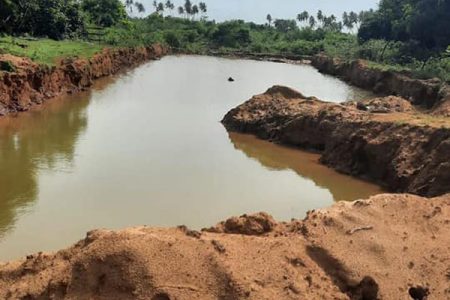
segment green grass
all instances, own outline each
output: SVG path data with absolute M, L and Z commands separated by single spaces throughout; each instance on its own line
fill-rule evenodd
M 77 57 L 88 58 L 92 56 L 96 53 L 102 50 L 106 46 L 96 43 L 91 43 L 83 41 L 69 40 L 58 41 L 47 39 L 15 38 L 8 36 L 0 37 L 0 53 L 7 53 L 18 56 L 27 57 L 38 63 L 49 65 L 54 65 L 59 59 L 67 57 Z

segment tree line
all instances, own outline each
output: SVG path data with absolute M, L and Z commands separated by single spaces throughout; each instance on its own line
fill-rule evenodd
M 55 39 L 71 38 L 84 34 L 87 24 L 94 24 L 100 26 L 112 26 L 126 19 L 127 17 L 126 7 L 134 6 L 142 10 L 143 6 L 140 2 L 129 0 L 126 1 L 126 6 L 119 0 L 0 0 L 0 32 L 16 35 L 27 34 L 35 36 L 45 36 Z
M 119 0 L 0 0 L 0 33 L 16 35 L 27 34 L 35 36 L 45 36 L 55 39 L 71 38 L 83 35 L 86 31 L 86 27 L 90 24 L 104 27 L 108 27 L 116 25 L 127 20 L 128 15 L 127 11 L 131 16 L 134 12 L 145 13 L 145 7 L 140 0 L 126 0 L 122 2 Z M 202 20 L 206 18 L 207 6 L 205 2 L 194 3 L 190 0 L 185 0 L 184 5 L 179 6 L 176 10 L 181 17 L 194 19 L 201 13 Z M 153 1 L 154 13 L 162 15 L 166 12 L 171 13 L 175 11 L 175 5 L 172 1 L 168 0 L 164 2 Z
M 321 9 L 315 14 L 311 14 L 307 11 L 304 11 L 298 14 L 295 20 L 283 19 L 273 19 L 272 15 L 268 14 L 266 18 L 268 27 L 274 26 L 277 29 L 283 31 L 291 30 L 297 27 L 308 27 L 312 29 L 319 29 L 330 30 L 340 32 L 345 29 L 349 32 L 353 33 L 355 29 L 357 30 L 362 22 L 369 14 L 373 13 L 373 10 L 356 12 L 352 11 L 348 12 L 344 12 L 340 20 L 333 14 L 326 16 Z
M 185 0 L 184 5 L 181 5 L 176 8 L 174 3 L 172 1 L 168 0 L 165 2 L 158 2 L 153 0 L 153 6 L 157 14 L 164 15 L 165 11 L 172 15 L 175 12 L 182 17 L 194 19 L 197 15 L 202 14 L 202 19 L 206 19 L 207 7 L 206 2 L 200 2 L 196 4 L 189 0 Z
M 448 57 L 450 49 L 450 0 L 381 0 L 377 9 L 357 12 L 344 12 L 340 19 L 332 14 L 327 16 L 320 9 L 315 15 L 305 11 L 298 14 L 296 19 L 274 19 L 270 13 L 266 18 L 268 27 L 272 27 L 281 32 L 289 32 L 297 29 L 298 27 L 337 32 L 341 32 L 345 29 L 350 34 L 356 33 L 360 46 L 366 43 L 375 44 L 371 41 L 385 41 L 379 56 L 382 60 L 386 51 L 390 47 L 397 47 L 398 52 L 402 53 L 406 62 L 412 58 L 423 60 L 437 56 Z
M 428 50 L 428 53 L 423 53 L 422 56 L 430 56 L 430 53 L 440 53 L 450 46 L 450 0 L 381 0 L 378 9 L 366 15 L 362 23 L 358 33 L 359 39 L 364 42 L 374 39 L 382 39 L 391 42 L 399 41 L 408 44 L 410 49 L 423 49 Z
M 151 13 L 145 17 L 134 17 L 136 12 L 145 12 L 145 7 L 140 0 L 0 0 L 0 33 L 15 35 L 29 34 L 35 36 L 47 36 L 54 39 L 82 37 L 91 24 L 104 28 L 102 42 L 106 44 L 125 46 L 134 46 L 156 42 L 162 42 L 191 53 L 203 53 L 211 49 L 229 51 L 245 51 L 263 53 L 291 53 L 297 55 L 311 55 L 321 52 L 348 59 L 362 58 L 387 66 L 399 65 L 413 69 L 419 69 L 443 78 L 450 78 L 450 0 L 381 0 L 378 9 L 358 12 L 344 12 L 339 18 L 332 14 L 328 15 L 320 10 L 312 14 L 306 11 L 300 12 L 294 19 L 274 19 L 271 14 L 267 15 L 267 24 L 259 24 L 237 20 L 222 22 L 208 21 L 206 14 L 208 10 L 204 2 L 195 3 L 191 0 L 183 0 L 182 5 L 178 6 L 172 0 L 154 1 Z

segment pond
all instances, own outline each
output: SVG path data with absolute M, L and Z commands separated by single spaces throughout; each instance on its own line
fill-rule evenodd
M 320 74 L 311 66 L 193 56 L 168 56 L 158 61 L 150 62 L 124 74 L 99 80 L 90 91 L 49 101 L 41 107 L 15 117 L 0 118 L 0 260 L 15 259 L 34 252 L 56 250 L 70 245 L 83 237 L 87 231 L 97 228 L 115 229 L 138 225 L 161 226 L 174 226 L 183 224 L 195 229 L 210 226 L 233 215 L 265 211 L 279 220 L 304 217 L 307 210 L 329 206 L 334 201 L 364 198 L 382 191 L 378 186 L 340 174 L 317 163 L 319 155 L 276 145 L 242 134 L 228 134 L 219 122 L 226 112 L 256 94 L 262 93 L 274 84 L 283 84 L 294 88 L 307 95 L 331 101 L 343 101 L 369 97 L 369 93 L 350 86 L 337 79 Z M 227 82 L 231 75 L 236 82 Z

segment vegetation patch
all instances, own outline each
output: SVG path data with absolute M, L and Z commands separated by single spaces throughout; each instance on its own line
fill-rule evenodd
M 16 70 L 16 68 L 12 62 L 8 61 L 0 61 L 0 71 L 9 72 L 15 72 Z
M 329 15 L 320 10 L 316 13 L 300 11 L 295 19 L 278 19 L 267 13 L 267 24 L 257 24 L 240 20 L 235 20 L 218 23 L 208 20 L 206 3 L 186 0 L 178 6 L 170 0 L 161 2 L 153 1 L 153 12 L 144 18 L 131 17 L 146 10 L 140 1 L 132 0 L 30 0 L 0 0 L 0 33 L 7 36 L 0 40 L 0 49 L 12 54 L 26 56 L 40 63 L 53 64 L 59 57 L 70 56 L 88 57 L 103 47 L 130 47 L 148 45 L 156 42 L 168 45 L 181 52 L 198 54 L 219 53 L 237 54 L 241 53 L 294 56 L 309 56 L 321 53 L 347 60 L 366 59 L 372 67 L 387 70 L 406 72 L 417 78 L 439 78 L 450 83 L 450 0 L 381 0 L 377 10 L 346 12 L 341 16 Z M 37 41 L 9 37 L 24 35 L 39 37 Z M 63 40 L 56 45 L 53 40 Z
M 105 46 L 104 44 L 95 43 L 79 40 L 69 40 L 57 41 L 50 39 L 18 38 L 8 36 L 0 37 L 0 48 L 5 52 L 18 56 L 31 58 L 34 61 L 42 64 L 53 65 L 57 62 L 58 59 L 68 57 L 79 57 L 88 58 L 97 52 L 101 51 Z

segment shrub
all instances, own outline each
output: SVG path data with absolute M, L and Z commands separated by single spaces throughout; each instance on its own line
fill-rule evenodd
M 12 62 L 8 61 L 0 61 L 0 71 L 11 72 L 15 72 L 16 70 L 16 68 Z

